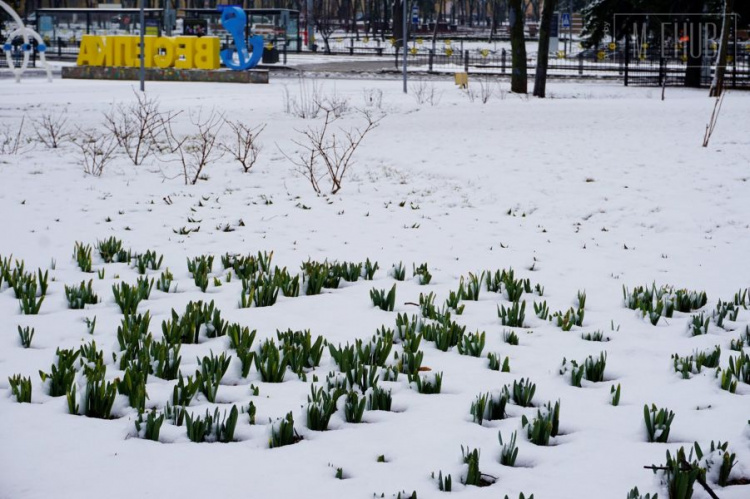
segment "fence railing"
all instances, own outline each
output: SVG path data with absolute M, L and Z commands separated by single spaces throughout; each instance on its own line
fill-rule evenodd
M 550 57 L 548 64 L 548 75 L 552 77 L 596 78 L 621 79 L 625 85 L 644 86 L 684 86 L 688 60 L 658 50 L 630 51 L 626 46 L 624 50 L 602 51 L 585 51 L 571 57 Z M 407 50 L 407 65 L 410 71 L 443 72 L 462 72 L 501 75 L 509 75 L 511 70 L 511 53 L 503 48 L 497 49 L 481 48 L 461 49 L 466 46 L 460 42 L 444 41 L 433 50 L 431 43 L 411 43 Z M 363 39 L 359 42 L 351 38 L 341 43 L 333 40 L 329 46 L 331 54 L 367 55 L 393 59 L 393 69 L 401 69 L 402 50 L 391 41 Z M 732 53 L 726 68 L 725 85 L 729 88 L 750 88 L 750 50 Z M 75 59 L 78 53 L 80 40 L 58 38 L 54 40 L 47 40 L 47 57 L 53 59 Z M 714 69 L 715 53 L 705 54 L 701 71 L 701 83 L 704 87 L 710 84 Z M 263 62 L 286 62 L 286 52 L 283 46 L 278 48 L 279 57 Z M 16 64 L 20 64 L 23 54 L 19 47 L 14 47 L 13 57 Z M 530 59 L 527 64 L 529 74 L 533 74 L 536 60 Z M 0 67 L 7 66 L 4 55 L 0 49 Z M 35 50 L 29 63 L 33 67 L 37 55 Z

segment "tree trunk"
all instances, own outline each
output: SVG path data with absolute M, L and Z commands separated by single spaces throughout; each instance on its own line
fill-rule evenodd
M 438 10 L 437 17 L 434 22 L 432 37 L 432 50 L 434 51 L 435 49 L 438 31 L 438 27 L 441 17 L 443 6 L 443 0 L 438 0 L 437 2 Z
M 392 19 L 393 27 L 393 36 L 396 40 L 396 48 L 398 49 L 402 47 L 403 40 L 405 35 L 403 32 L 403 3 L 407 0 L 394 0 L 393 3 Z
M 488 42 L 492 44 L 493 38 L 496 34 L 497 30 L 497 26 L 498 16 L 497 10 L 499 9 L 498 0 L 492 0 L 492 4 L 491 6 L 492 12 L 490 32 L 489 38 Z
M 688 35 L 687 45 L 687 56 L 685 76 L 684 82 L 686 87 L 699 88 L 701 84 L 702 72 L 702 58 L 703 48 L 701 45 L 703 35 L 701 32 L 702 15 L 689 15 L 685 18 L 688 28 L 688 32 L 684 34 Z M 686 12 L 693 13 L 702 12 L 703 0 L 690 0 L 685 7 L 687 8 Z
M 525 43 L 524 30 L 524 14 L 522 10 L 522 0 L 510 0 L 510 31 L 512 59 L 511 92 L 527 94 L 527 67 Z
M 545 97 L 549 50 L 550 29 L 554 10 L 556 6 L 557 0 L 544 0 L 541 17 L 539 36 L 539 40 L 534 90 L 533 95 L 541 98 Z
M 390 5 L 388 0 L 383 0 L 382 6 L 381 33 L 381 40 L 385 41 L 385 36 L 389 22 L 389 9 Z
M 724 7 L 724 12 L 719 51 L 717 59 L 715 72 L 710 91 L 710 97 L 719 97 L 723 90 L 727 59 L 728 44 L 731 15 L 733 11 L 734 0 L 725 0 Z

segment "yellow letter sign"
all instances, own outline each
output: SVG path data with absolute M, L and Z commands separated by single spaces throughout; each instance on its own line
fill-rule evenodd
M 218 69 L 220 65 L 219 53 L 220 43 L 218 37 L 194 37 L 188 36 L 166 37 L 144 36 L 144 63 L 145 67 L 189 69 L 203 69 L 207 70 Z M 140 50 L 139 36 L 123 35 L 104 36 L 90 35 L 83 35 L 77 60 L 77 65 L 120 67 L 140 67 Z

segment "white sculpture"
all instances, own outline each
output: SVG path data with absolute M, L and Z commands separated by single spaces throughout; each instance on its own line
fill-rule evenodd
M 30 28 L 25 26 L 18 14 L 8 5 L 4 1 L 0 0 L 0 7 L 8 13 L 17 25 L 16 29 L 9 33 L 3 46 L 8 66 L 15 76 L 16 82 L 20 82 L 22 74 L 28 66 L 30 54 L 32 50 L 29 41 L 30 36 L 34 38 L 38 43 L 37 50 L 40 54 L 40 61 L 47 73 L 47 77 L 48 81 L 52 82 L 51 68 L 47 62 L 45 57 L 46 47 L 42 38 L 37 32 Z M 11 41 L 18 36 L 23 37 L 23 60 L 20 68 L 16 67 L 11 55 L 12 49 Z

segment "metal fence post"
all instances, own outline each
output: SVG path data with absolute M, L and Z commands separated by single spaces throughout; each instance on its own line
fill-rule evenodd
M 350 55 L 353 55 L 354 53 L 354 39 L 352 38 L 349 39 L 350 43 Z
M 624 86 L 628 86 L 629 82 L 629 73 L 630 51 L 630 37 L 626 35 L 625 39 L 625 43 L 624 66 Z
M 665 61 L 663 57 L 664 56 L 660 56 L 659 63 L 659 72 L 658 83 L 660 87 L 666 84 L 666 68 Z
M 433 66 L 434 52 L 431 48 L 428 52 L 428 72 L 432 72 L 433 70 Z
M 469 67 L 469 52 L 470 51 L 466 50 L 464 52 L 464 72 L 468 73 Z
M 583 54 L 579 53 L 577 57 L 578 59 L 578 71 L 579 75 L 583 75 L 584 66 L 583 63 Z
M 503 73 L 504 74 L 506 70 L 506 50 L 507 49 L 503 48 L 501 54 L 501 73 Z
M 61 59 L 62 55 L 62 46 L 61 41 L 62 41 L 61 37 L 58 37 L 57 41 L 58 47 L 58 59 Z

